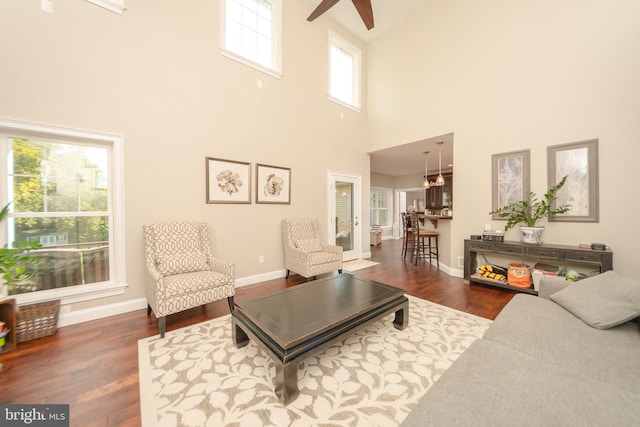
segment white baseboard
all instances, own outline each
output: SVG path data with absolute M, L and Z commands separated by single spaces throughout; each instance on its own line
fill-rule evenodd
M 282 269 L 271 272 L 263 273 L 256 275 L 236 279 L 235 284 L 236 287 L 241 287 L 251 285 L 265 281 L 281 278 L 286 276 L 286 270 Z
M 61 306 L 58 323 L 58 327 L 68 326 L 89 321 L 96 320 L 133 311 L 147 308 L 147 303 L 146 298 L 139 298 L 137 299 L 91 308 L 72 311 L 70 305 L 65 305 Z M 287 274 L 285 269 L 237 279 L 234 286 L 239 287 L 246 286 L 283 277 Z
M 133 311 L 147 308 L 147 303 L 145 297 L 108 305 L 74 311 L 70 311 L 70 305 L 61 306 L 58 323 L 58 327 L 68 326 L 89 321 L 96 320 Z M 238 287 L 248 286 L 265 281 L 277 279 L 286 276 L 286 271 L 284 269 L 236 279 L 235 286 Z M 454 277 L 463 277 L 463 270 L 457 269 L 453 269 L 440 263 L 440 270 Z M 365 259 L 371 257 L 371 252 L 362 253 L 361 258 Z
M 113 304 L 74 311 L 70 311 L 70 306 L 61 306 L 58 323 L 58 327 L 62 327 L 85 322 L 108 317 L 146 308 L 147 306 L 147 302 L 145 298 L 138 298 L 140 299 L 131 300 Z

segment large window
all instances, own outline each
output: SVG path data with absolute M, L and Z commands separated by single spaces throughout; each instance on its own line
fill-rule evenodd
M 31 300 L 71 297 L 75 301 L 102 296 L 113 293 L 113 289 L 124 286 L 123 230 L 119 224 L 123 223 L 123 186 L 116 185 L 121 179 L 121 138 L 85 132 L 0 120 L 0 150 L 3 160 L 2 190 L 0 194 L 1 207 L 10 202 L 10 212 L 0 232 L 1 243 L 11 246 L 23 242 L 36 242 L 40 248 L 30 253 L 36 262 L 25 265 L 30 277 L 11 285 L 11 294 Z M 119 216 L 115 215 L 117 204 L 120 208 Z
M 331 31 L 329 37 L 329 98 L 352 108 L 359 110 L 360 104 L 361 68 L 361 50 Z
M 224 55 L 279 77 L 281 70 L 281 43 L 280 39 L 281 29 L 280 23 L 281 15 L 281 0 L 222 0 L 221 39 L 221 51 Z
M 389 202 L 391 198 L 391 193 L 389 190 L 375 189 L 370 190 L 370 225 L 386 226 L 390 226 L 390 219 Z

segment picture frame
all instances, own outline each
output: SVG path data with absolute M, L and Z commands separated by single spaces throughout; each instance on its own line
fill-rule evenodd
M 289 168 L 262 164 L 256 164 L 256 204 L 291 204 L 291 169 Z
M 211 204 L 251 204 L 251 164 L 249 163 L 210 157 L 206 157 L 206 203 Z
M 548 217 L 551 222 L 599 222 L 599 204 L 598 139 L 581 141 L 547 147 L 548 176 L 547 181 L 549 188 L 555 185 L 566 175 L 567 179 L 564 186 L 558 190 L 557 199 L 551 204 L 554 210 L 557 206 L 570 205 L 570 210 L 566 213 Z
M 492 155 L 492 212 L 511 203 L 525 199 L 530 191 L 530 149 L 501 153 Z M 508 220 L 494 213 L 491 218 L 494 220 Z

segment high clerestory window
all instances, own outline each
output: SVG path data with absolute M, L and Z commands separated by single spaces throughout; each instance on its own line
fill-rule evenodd
M 221 0 L 221 53 L 228 57 L 277 77 L 281 75 L 281 0 Z
M 329 36 L 329 98 L 332 100 L 354 109 L 359 110 L 361 105 L 360 95 L 361 89 L 361 50 L 341 37 L 330 31 Z

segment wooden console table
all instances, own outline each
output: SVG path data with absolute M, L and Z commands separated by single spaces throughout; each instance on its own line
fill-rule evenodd
M 476 274 L 476 265 L 477 253 L 490 253 L 510 256 L 514 257 L 514 262 L 520 261 L 524 258 L 535 259 L 542 261 L 589 266 L 598 268 L 600 272 L 611 270 L 613 266 L 613 252 L 609 250 L 595 250 L 574 246 L 556 245 L 550 244 L 534 245 L 513 241 L 498 242 L 464 239 L 464 283 L 469 284 L 473 282 L 485 284 L 493 286 L 537 295 L 537 291 L 531 288 L 522 288 L 511 286 L 505 282 L 489 279 Z

